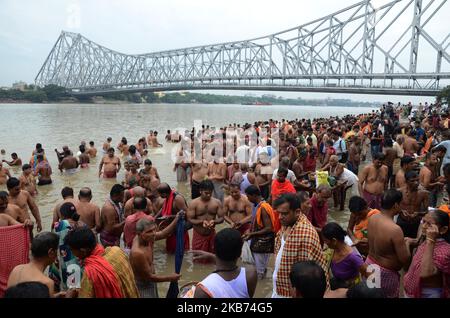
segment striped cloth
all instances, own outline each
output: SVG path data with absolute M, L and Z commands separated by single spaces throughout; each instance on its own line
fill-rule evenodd
M 28 228 L 26 228 L 21 224 L 17 225 L 0 227 L 0 298 L 2 298 L 6 289 L 9 276 L 14 267 L 21 264 L 25 264 L 29 262 L 30 238 L 30 233 Z
M 380 278 L 381 288 L 386 298 L 399 298 L 400 286 L 400 275 L 397 271 L 385 268 L 376 263 L 376 261 L 369 256 L 368 256 L 366 260 L 366 265 L 371 265 L 378 266 L 380 273 Z
M 299 261 L 314 261 L 323 268 L 327 273 L 326 262 L 320 243 L 319 237 L 316 230 L 304 214 L 301 213 L 297 221 L 286 239 L 281 260 L 280 267 L 277 274 L 276 283 L 276 293 L 281 296 L 286 297 L 290 297 L 290 284 L 289 275 L 293 264 Z M 275 255 L 277 255 L 281 245 L 281 236 L 283 232 L 282 228 L 277 235 L 275 245 Z

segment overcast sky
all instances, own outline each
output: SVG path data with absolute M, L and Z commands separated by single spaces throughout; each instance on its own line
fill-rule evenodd
M 77 1 L 47 0 L 0 0 L 0 86 L 10 86 L 13 82 L 22 80 L 31 84 L 62 30 L 80 33 L 92 40 L 107 47 L 123 53 L 143 53 L 230 41 L 243 40 L 273 33 L 294 27 L 334 12 L 357 2 L 357 0 L 316 0 L 312 1 L 300 0 L 129 0 L 81 0 Z M 385 101 L 396 97 L 294 93 L 274 93 L 282 96 L 310 98 L 351 98 L 356 100 Z M 448 20 L 441 18 L 441 25 L 448 30 Z M 403 100 L 426 100 L 421 98 L 398 97 Z M 376 3 L 387 3 L 383 0 L 377 0 Z

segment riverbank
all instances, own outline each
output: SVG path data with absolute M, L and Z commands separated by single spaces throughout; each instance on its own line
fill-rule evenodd
M 210 105 L 217 104 L 225 105 L 229 104 L 256 105 L 314 106 L 356 107 L 379 107 L 380 102 L 359 102 L 348 99 L 304 99 L 300 97 L 296 98 L 285 98 L 278 96 L 267 94 L 260 96 L 249 95 L 241 96 L 210 94 L 187 92 L 176 92 L 170 93 L 158 92 L 136 93 L 116 93 L 89 97 L 85 96 L 75 96 L 65 88 L 53 85 L 49 85 L 43 88 L 37 87 L 31 85 L 22 90 L 14 89 L 0 90 L 0 103 L 7 104 L 29 103 L 34 104 L 53 103 L 65 104 L 82 103 L 105 104 L 121 104 L 125 103 L 140 104 L 206 104 Z

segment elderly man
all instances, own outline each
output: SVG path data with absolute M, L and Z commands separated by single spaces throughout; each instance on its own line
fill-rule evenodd
M 340 206 L 340 211 L 344 210 L 344 205 L 346 198 L 346 194 L 347 190 L 351 188 L 352 195 L 360 195 L 358 185 L 359 180 L 357 176 L 353 172 L 346 168 L 344 164 L 339 163 L 339 159 L 336 155 L 332 155 L 330 158 L 330 162 L 321 169 L 323 171 L 328 171 L 329 175 L 334 177 L 337 179 L 338 183 L 333 192 L 335 200 L 335 207 L 339 202 Z
M 331 199 L 332 193 L 331 188 L 327 185 L 321 185 L 317 187 L 316 191 L 310 200 L 311 208 L 308 215 L 307 214 L 308 219 L 319 233 L 323 227 L 327 224 L 328 208 L 328 204 L 327 202 L 330 197 Z

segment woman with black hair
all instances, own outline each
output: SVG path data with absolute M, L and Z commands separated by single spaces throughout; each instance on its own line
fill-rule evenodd
M 412 298 L 450 298 L 450 245 L 449 222 L 449 215 L 442 211 L 439 210 L 428 213 L 422 220 L 422 229 L 423 231 L 422 242 L 414 256 L 410 267 L 404 278 L 404 286 L 406 296 Z
M 50 276 L 55 282 L 56 288 L 64 291 L 68 289 L 67 282 L 71 271 L 67 269 L 72 264 L 80 266 L 78 260 L 72 253 L 70 248 L 64 242 L 66 235 L 72 230 L 86 226 L 83 222 L 79 221 L 80 217 L 74 204 L 70 202 L 66 202 L 60 206 L 60 213 L 61 217 L 60 221 L 56 222 L 53 231 L 59 235 L 58 258 L 58 262 L 50 268 Z
M 321 234 L 322 234 L 324 241 L 329 248 L 333 250 L 333 253 L 331 261 L 331 270 L 333 277 L 331 281 L 331 289 L 340 288 L 348 288 L 354 285 L 360 281 L 360 277 L 367 277 L 367 267 L 361 255 L 345 242 L 346 232 L 338 223 L 328 223 L 322 230 Z

